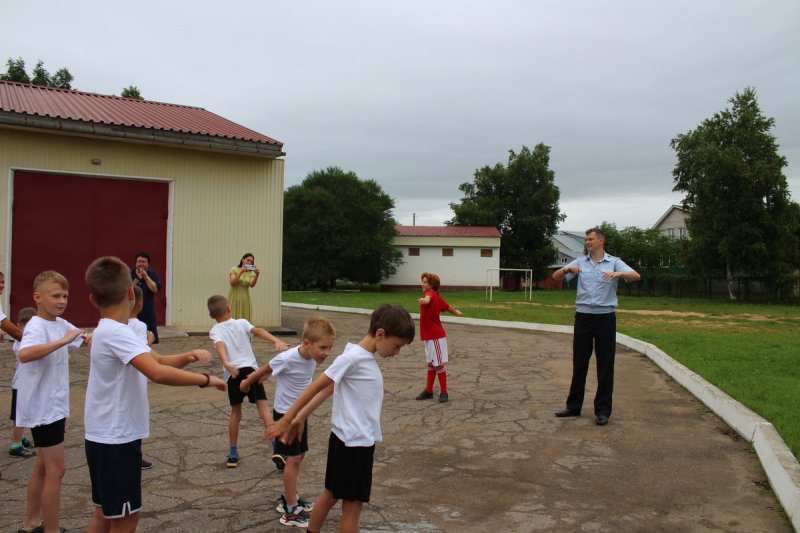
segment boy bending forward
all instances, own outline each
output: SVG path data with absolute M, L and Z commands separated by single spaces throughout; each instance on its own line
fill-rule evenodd
M 415 332 L 414 324 L 408 312 L 401 307 L 385 304 L 372 312 L 368 333 L 358 344 L 348 343 L 344 351 L 300 396 L 280 421 L 270 428 L 270 435 L 288 443 L 299 437 L 309 414 L 327 398 L 333 394 L 331 422 L 332 426 L 329 442 L 324 490 L 313 507 L 307 532 L 319 533 L 330 510 L 339 500 L 343 500 L 340 533 L 357 533 L 363 504 L 370 499 L 375 442 L 382 440 L 380 417 L 384 392 L 382 375 L 374 355 L 390 357 L 398 354 L 401 348 L 413 340 Z

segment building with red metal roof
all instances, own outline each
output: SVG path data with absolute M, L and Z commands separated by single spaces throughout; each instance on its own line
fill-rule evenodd
M 159 323 L 179 326 L 207 324 L 206 298 L 211 294 L 229 292 L 229 271 L 246 251 L 254 254 L 261 272 L 259 287 L 253 289 L 253 321 L 264 326 L 280 325 L 280 302 L 284 167 L 282 142 L 201 108 L 10 82 L 0 81 L 0 181 L 0 218 L 11 223 L 0 234 L 0 268 L 6 273 L 9 316 L 31 303 L 31 280 L 42 270 L 58 270 L 70 279 L 72 296 L 67 318 L 77 325 L 94 325 L 97 315 L 87 300 L 83 274 L 89 262 L 99 255 L 116 255 L 131 264 L 139 250 L 150 252 L 152 266 L 160 273 L 163 287 L 156 296 Z
M 494 287 L 498 282 L 498 276 L 495 271 L 499 268 L 501 237 L 500 231 L 494 227 L 472 226 L 407 226 L 397 225 L 394 246 L 403 254 L 403 263 L 394 276 L 382 282 L 382 287 L 393 289 L 419 288 L 421 272 L 432 272 L 438 274 L 445 289 L 485 289 L 488 280 Z

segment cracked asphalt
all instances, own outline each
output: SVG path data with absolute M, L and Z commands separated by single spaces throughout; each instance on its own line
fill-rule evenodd
M 365 532 L 573 532 L 792 532 L 792 528 L 771 491 L 755 454 L 726 425 L 643 356 L 618 345 L 614 410 L 609 426 L 595 426 L 590 402 L 579 419 L 556 419 L 552 412 L 563 408 L 571 373 L 571 335 L 445 324 L 452 356 L 447 366 L 450 403 L 414 400 L 425 380 L 424 352 L 418 339 L 397 357 L 380 361 L 386 388 L 382 420 L 384 439 L 376 448 L 372 500 L 364 509 L 360 525 Z M 246 405 L 240 435 L 241 466 L 232 470 L 225 467 L 229 407 L 225 393 L 193 387 L 179 388 L 150 384 L 151 436 L 143 444 L 144 456 L 154 467 L 143 472 L 144 508 L 138 531 L 215 532 L 292 531 L 279 523 L 275 503 L 283 483 L 271 460 L 255 408 Z M 88 350 L 75 352 L 71 364 L 71 416 L 67 423 L 65 476 L 62 489 L 61 525 L 69 531 L 84 531 L 92 512 L 89 478 L 83 448 L 83 402 L 88 372 Z M 35 460 L 16 458 L 0 455 L 0 531 L 16 531 L 23 519 L 26 482 Z M 311 452 L 303 464 L 299 487 L 303 497 L 315 499 L 322 489 L 331 402 L 326 402 L 310 419 Z M 283 308 L 283 325 L 299 332 L 306 318 L 317 313 L 331 318 L 339 334 L 333 353 L 339 353 L 347 340 L 359 340 L 368 326 L 368 316 Z M 0 344 L 0 409 L 8 414 L 13 360 L 10 342 Z M 202 336 L 164 338 L 156 348 L 164 355 L 199 347 L 214 350 L 208 337 Z M 260 364 L 275 354 L 270 344 L 254 340 Z M 325 531 L 338 531 L 339 505 L 330 513 Z M 594 362 L 586 388 L 589 403 L 595 392 Z M 11 423 L 5 413 L 0 428 L 6 441 L 10 439 Z M 271 399 L 275 382 L 266 382 L 268 395 Z M 210 368 L 221 376 L 222 366 L 215 362 Z M 289 344 L 300 342 L 297 336 L 285 336 Z M 191 330 L 207 331 L 210 323 Z M 194 364 L 189 370 L 210 371 Z

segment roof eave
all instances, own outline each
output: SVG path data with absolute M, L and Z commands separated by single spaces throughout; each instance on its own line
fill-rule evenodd
M 276 145 L 239 139 L 227 138 L 201 134 L 163 130 L 130 126 L 106 124 L 52 117 L 46 117 L 0 110 L 0 126 L 62 134 L 114 140 L 118 141 L 182 147 L 191 149 L 226 152 L 259 157 L 274 158 L 285 156 L 281 145 Z

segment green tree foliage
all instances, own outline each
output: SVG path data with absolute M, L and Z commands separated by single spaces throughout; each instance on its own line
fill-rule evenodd
M 519 155 L 510 149 L 507 167 L 499 163 L 492 167 L 486 166 L 475 171 L 473 182 L 462 183 L 458 189 L 464 194 L 461 202 L 449 204 L 455 215 L 447 225 L 496 226 L 502 234 L 500 264 L 504 268 L 532 268 L 536 279 L 542 279 L 546 274 L 546 267 L 553 262 L 556 252 L 549 239 L 565 216 L 559 212 L 559 189 L 554 183 L 554 173 L 549 167 L 550 148 L 540 142 L 531 150 L 523 145 Z
M 0 74 L 0 80 L 9 81 L 54 87 L 65 89 L 72 89 L 71 84 L 73 77 L 66 68 L 62 68 L 57 71 L 51 76 L 44 66 L 42 61 L 38 61 L 32 72 L 33 76 L 29 76 L 26 71 L 25 61 L 21 57 L 16 59 L 10 58 L 7 61 L 7 70 L 5 74 Z
M 731 300 L 736 298 L 734 287 L 736 275 L 761 278 L 772 288 L 778 290 L 791 281 L 791 272 L 800 264 L 797 208 L 790 198 L 787 182 L 782 170 L 787 164 L 786 158 L 778 154 L 778 144 L 770 131 L 776 121 L 763 115 L 757 102 L 755 89 L 747 88 L 729 100 L 731 106 L 705 120 L 695 129 L 672 139 L 671 144 L 677 155 L 677 163 L 673 170 L 674 190 L 687 193 L 682 205 L 689 212 L 688 229 L 691 240 L 689 246 L 689 267 L 697 274 L 710 277 L 724 274 L 727 279 Z
M 376 283 L 394 274 L 403 256 L 393 245 L 396 222 L 391 215 L 395 203 L 374 180 L 360 180 L 355 173 L 344 171 L 335 166 L 308 174 L 301 184 L 289 188 L 284 197 L 284 239 L 283 278 L 288 288 L 307 288 L 313 286 L 325 290 L 335 288 L 336 280 L 347 280 L 358 283 Z
M 654 229 L 643 229 L 633 226 L 618 230 L 614 224 L 604 222 L 600 226 L 606 237 L 605 249 L 609 254 L 617 256 L 641 274 L 643 280 L 637 283 L 650 295 L 655 295 L 657 291 L 680 292 L 676 285 L 687 281 L 684 267 L 689 240 L 672 238 Z M 630 285 L 625 284 L 626 290 L 630 290 Z
M 24 83 L 31 83 L 31 80 L 27 73 L 24 60 L 21 57 L 16 59 L 10 58 L 7 61 L 7 69 L 6 73 L 0 75 L 0 80 Z
M 134 99 L 143 100 L 143 98 L 138 87 L 131 85 L 121 90 L 121 97 Z

